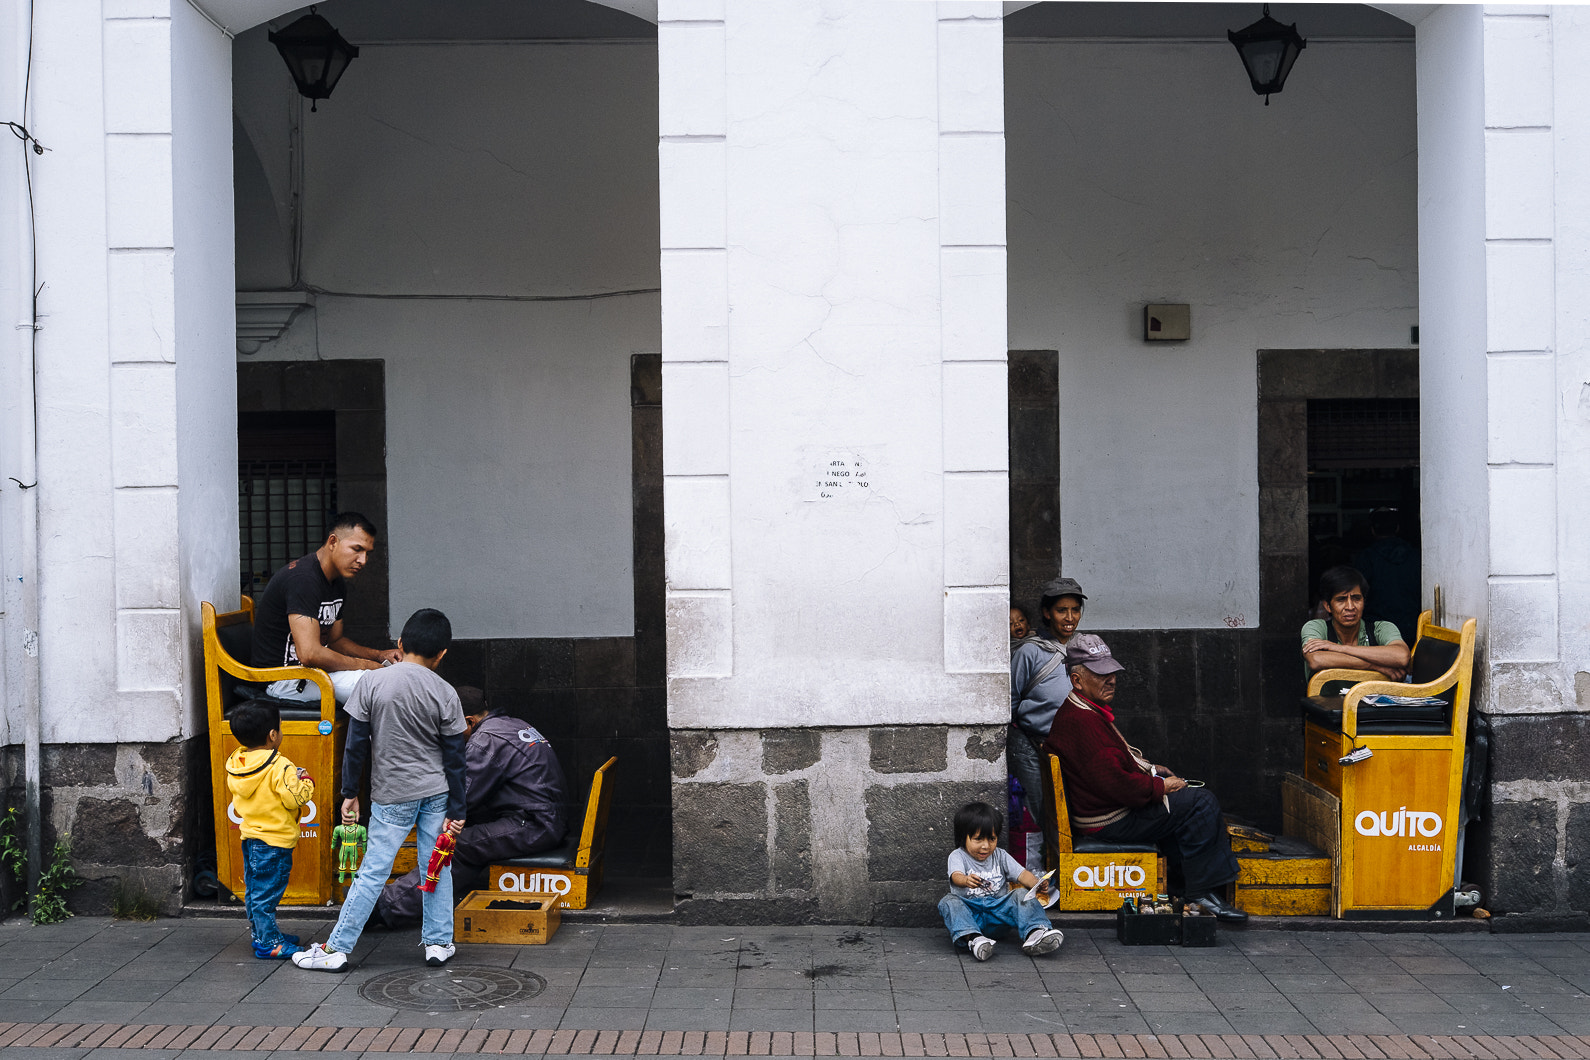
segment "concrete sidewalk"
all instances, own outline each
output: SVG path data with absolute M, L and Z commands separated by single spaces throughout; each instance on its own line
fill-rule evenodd
M 1215 949 L 1122 947 L 1102 929 L 1070 930 L 1059 954 L 1032 960 L 1007 942 L 987 964 L 956 953 L 937 929 L 685 927 L 567 922 L 548 946 L 463 946 L 445 970 L 424 968 L 416 931 L 365 934 L 347 974 L 314 973 L 252 957 L 241 921 L 185 919 L 138 923 L 82 918 L 43 928 L 15 918 L 0 927 L 0 1045 L 63 1060 L 133 1048 L 174 1057 L 209 1049 L 445 1052 L 863 1055 L 1517 1056 L 1590 1057 L 1590 1016 L 1590 935 L 1390 934 L 1224 930 Z M 360 995 L 362 985 L 393 971 L 416 973 L 405 1001 L 429 1007 L 399 1008 Z M 539 994 L 461 1012 L 495 981 L 513 979 Z M 324 939 L 325 920 L 287 920 L 284 929 Z

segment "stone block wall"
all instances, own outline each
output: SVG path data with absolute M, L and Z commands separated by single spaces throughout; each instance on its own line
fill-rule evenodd
M 1590 760 L 1590 717 L 1581 714 L 1492 716 L 1491 801 L 1471 833 L 1468 865 L 1482 867 L 1478 882 L 1493 913 L 1583 917 L 1590 908 L 1590 782 L 1585 779 L 1584 763 Z
M 945 891 L 945 860 L 954 843 L 952 816 L 963 803 L 982 800 L 1004 809 L 1004 727 L 923 725 L 812 729 L 680 730 L 672 731 L 674 882 L 677 914 L 682 922 L 937 924 L 935 904 Z
M 83 744 L 44 745 L 42 763 L 41 807 L 45 822 L 43 844 L 46 862 L 58 838 L 69 838 L 72 864 L 81 884 L 69 893 L 68 908 L 81 915 L 108 915 L 119 892 L 131 896 L 141 893 L 156 901 L 161 915 L 177 915 L 199 852 L 213 845 L 208 818 L 207 737 L 161 743 Z M 23 754 L 20 746 L 4 748 L 3 766 L 7 805 L 23 806 Z M 9 902 L 0 908 L 0 916 L 10 911 Z

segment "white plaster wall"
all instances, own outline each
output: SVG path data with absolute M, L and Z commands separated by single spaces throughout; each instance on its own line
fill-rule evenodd
M 647 43 L 582 45 L 510 44 L 368 46 L 319 113 L 303 113 L 305 166 L 303 282 L 322 290 L 315 309 L 255 357 L 380 358 L 386 362 L 388 509 L 384 546 L 390 549 L 392 627 L 421 605 L 447 610 L 459 637 L 621 636 L 633 633 L 630 356 L 660 349 L 657 264 L 656 49 Z M 250 200 L 287 206 L 287 133 L 280 61 L 257 30 L 237 41 L 238 109 L 270 191 Z M 280 240 L 239 247 L 239 277 L 281 275 Z M 288 214 L 258 222 L 289 224 Z
M 1590 481 L 1590 198 L 1583 178 L 1590 170 L 1590 71 L 1579 58 L 1590 51 L 1590 8 L 1555 7 L 1552 16 L 1555 179 L 1554 203 L 1556 350 L 1553 390 L 1557 436 L 1557 498 L 1560 610 L 1559 635 L 1564 705 L 1590 711 L 1590 548 L 1590 507 L 1583 485 Z
M 25 393 L 30 335 L 26 329 L 0 329 L 0 744 L 20 743 L 23 738 L 22 698 L 24 685 L 23 552 L 22 548 L 24 497 L 9 476 L 24 474 Z M 30 306 L 25 276 L 27 227 L 22 151 L 17 151 L 0 166 L 0 249 L 0 304 L 17 323 L 27 319 Z M 25 61 L 26 41 L 25 24 L 20 16 L 0 18 L 0 54 L 6 74 L 0 81 L 0 108 L 23 119 L 21 70 Z
M 1319 42 L 1310 46 L 1269 108 L 1252 93 L 1227 42 L 1018 41 L 1005 52 L 1010 250 L 1010 345 L 1017 349 L 1058 349 L 1060 356 L 1061 519 L 1065 572 L 1088 588 L 1090 623 L 1111 628 L 1249 627 L 1258 625 L 1258 558 L 1256 350 L 1265 348 L 1400 347 L 1418 319 L 1414 58 L 1411 44 Z M 1148 302 L 1190 302 L 1193 339 L 1175 344 L 1142 342 L 1142 306 Z
M 99 6 L 39 5 L 34 8 L 34 126 L 50 149 L 34 162 L 39 241 L 38 278 L 47 283 L 41 298 L 38 379 L 40 458 L 39 464 L 40 666 L 44 740 L 100 742 L 141 735 L 141 716 L 121 709 L 117 698 L 116 547 L 113 508 L 111 370 L 107 354 L 109 213 L 107 168 L 116 165 L 128 198 L 161 191 L 158 167 L 137 179 L 120 167 L 129 157 L 111 158 L 105 121 L 104 26 Z M 155 719 L 164 739 L 177 730 L 174 711 Z M 160 207 L 146 202 L 145 216 L 159 223 Z
M 172 262 L 174 295 L 177 459 L 180 487 L 177 495 L 176 562 L 159 557 L 179 574 L 186 667 L 182 686 L 188 699 L 185 734 L 202 729 L 204 712 L 200 602 L 208 600 L 223 611 L 235 608 L 238 597 L 237 447 L 234 288 L 229 272 L 234 259 L 232 184 L 232 115 L 225 87 L 230 81 L 232 42 L 186 3 L 171 7 L 174 253 Z M 164 497 L 158 502 L 164 526 Z
M 393 632 L 420 606 L 446 611 L 459 638 L 628 636 L 633 634 L 632 501 L 630 470 L 630 354 L 656 349 L 658 301 L 655 295 L 602 302 L 549 304 L 425 302 L 373 303 L 367 300 L 323 299 L 317 308 L 322 356 L 384 358 L 387 383 L 388 520 L 382 545 L 389 549 L 391 620 Z
M 1421 417 L 1421 536 L 1426 588 L 1440 583 L 1449 616 L 1484 616 L 1488 613 L 1489 515 L 1486 457 L 1487 440 L 1470 426 L 1487 420 L 1486 374 L 1485 168 L 1482 16 L 1478 7 L 1447 5 L 1430 14 L 1417 28 L 1419 93 L 1421 302 L 1421 404 L 1442 414 Z
M 688 91 L 664 91 L 661 112 L 665 494 L 669 603 L 669 714 L 674 728 L 995 721 L 1007 711 L 1006 544 L 1003 143 L 998 6 L 871 4 L 840 9 L 801 0 L 772 3 L 661 4 L 658 42 L 663 70 L 697 71 Z M 820 494 L 834 460 L 865 469 L 870 486 Z

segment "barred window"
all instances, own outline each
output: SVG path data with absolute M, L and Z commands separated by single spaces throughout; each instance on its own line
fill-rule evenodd
M 325 539 L 330 518 L 338 511 L 335 448 L 335 413 L 251 413 L 239 415 L 239 497 L 241 590 L 254 596 L 264 589 L 272 574 L 286 563 L 315 550 Z

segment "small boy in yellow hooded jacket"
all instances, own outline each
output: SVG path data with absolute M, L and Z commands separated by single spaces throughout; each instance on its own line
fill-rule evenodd
M 314 785 L 308 774 L 281 754 L 280 712 L 275 705 L 249 700 L 234 707 L 228 716 L 233 734 L 242 745 L 226 762 L 227 781 L 241 826 L 246 892 L 245 906 L 250 923 L 254 955 L 261 959 L 286 959 L 303 949 L 297 937 L 280 932 L 275 910 L 286 888 L 298 839 L 301 810 L 313 797 Z

